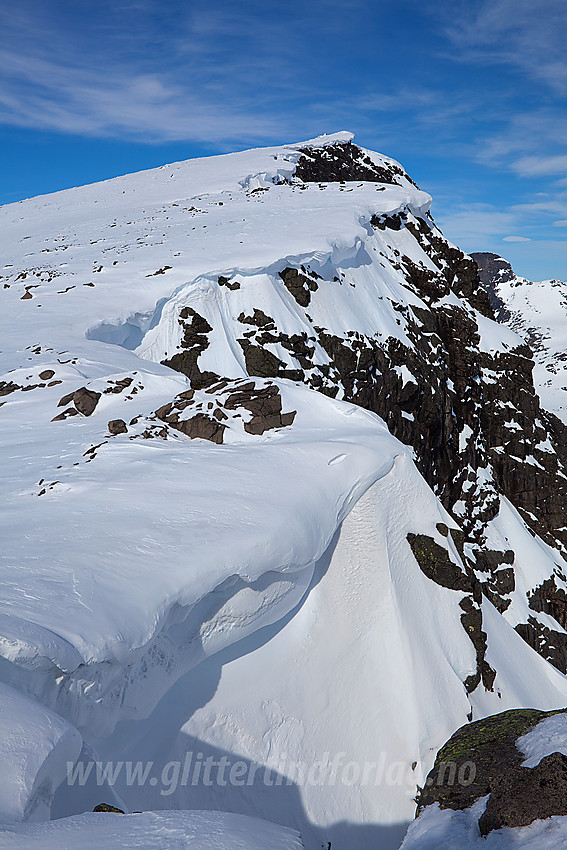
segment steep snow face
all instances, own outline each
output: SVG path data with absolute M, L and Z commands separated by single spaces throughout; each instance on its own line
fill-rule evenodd
M 430 201 L 392 160 L 354 146 L 346 133 L 292 145 L 178 164 L 0 208 L 5 243 L 1 263 L 2 326 L 0 438 L 6 448 L 1 487 L 4 591 L 0 606 L 0 679 L 68 719 L 107 758 L 166 760 L 183 756 L 189 742 L 280 771 L 291 791 L 282 797 L 252 782 L 243 792 L 205 784 L 164 796 L 157 784 L 119 788 L 129 806 L 217 805 L 263 815 L 303 831 L 309 850 L 343 839 L 354 850 L 379 837 L 385 848 L 396 847 L 413 808 L 411 798 L 437 747 L 467 718 L 515 705 L 564 705 L 566 678 L 533 651 L 546 628 L 555 647 L 567 640 L 559 605 L 527 604 L 533 587 L 567 574 L 561 554 L 537 539 L 534 563 L 521 559 L 529 524 L 560 546 L 564 529 L 561 436 L 530 390 L 530 363 L 517 335 L 495 322 L 471 260 L 445 241 L 428 214 Z M 290 764 L 313 764 L 322 749 L 356 764 L 377 761 L 406 777 L 377 789 L 360 780 L 295 788 Z M 504 444 L 522 421 L 524 454 L 505 453 Z M 78 799 L 59 794 L 57 813 L 75 815 Z M 564 672 L 565 657 L 542 653 Z
M 487 601 L 485 621 L 491 662 L 497 672 L 492 691 L 479 688 L 468 696 L 462 684 L 476 669 L 475 647 L 464 637 L 461 602 L 468 597 L 461 591 L 440 586 L 418 569 L 406 535 L 411 532 L 432 536 L 440 546 L 448 543 L 437 526 L 450 520 L 405 453 L 398 456 L 392 468 L 361 497 L 342 524 L 339 535 L 315 577 L 315 583 L 300 610 L 266 641 L 245 641 L 237 657 L 225 655 L 196 670 L 169 695 L 146 723 L 123 726 L 99 749 L 104 760 L 117 753 L 124 762 L 153 762 L 153 775 L 162 776 L 168 764 L 191 765 L 185 779 L 169 785 L 129 787 L 121 775 L 115 788 L 128 806 L 183 808 L 190 805 L 261 814 L 300 831 L 307 847 L 317 850 L 322 846 L 397 848 L 414 813 L 416 785 L 423 786 L 439 745 L 439 738 L 475 717 L 523 704 L 560 707 L 565 701 L 564 677 L 531 650 Z M 243 764 L 243 781 L 233 785 L 225 779 L 237 763 Z M 192 782 L 196 771 L 210 760 L 208 782 Z M 180 704 L 197 708 L 184 714 L 172 707 Z M 222 759 L 226 760 L 224 778 L 218 769 Z M 451 546 L 451 557 L 459 561 L 457 549 Z

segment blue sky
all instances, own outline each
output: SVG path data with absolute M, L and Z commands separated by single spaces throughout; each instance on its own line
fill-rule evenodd
M 358 143 L 399 159 L 419 185 L 434 196 L 433 215 L 448 237 L 468 251 L 489 250 L 510 258 L 517 272 L 533 279 L 567 276 L 567 6 L 565 0 L 409 0 L 242 0 L 238 3 L 221 0 L 19 0 L 0 8 L 0 204 L 190 157 L 300 140 L 342 129 L 353 130 Z

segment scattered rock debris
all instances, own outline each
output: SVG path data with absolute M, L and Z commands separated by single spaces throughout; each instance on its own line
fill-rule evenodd
M 155 413 L 156 417 L 170 426 L 192 438 L 202 438 L 218 444 L 223 444 L 226 428 L 235 428 L 241 432 L 242 426 L 247 434 L 260 435 L 269 430 L 290 426 L 295 419 L 296 411 L 283 413 L 280 390 L 276 385 L 268 383 L 256 387 L 256 382 L 243 380 L 231 381 L 223 379 L 200 394 L 191 389 L 180 394 L 172 401 L 159 408 Z M 206 398 L 213 394 L 213 401 Z

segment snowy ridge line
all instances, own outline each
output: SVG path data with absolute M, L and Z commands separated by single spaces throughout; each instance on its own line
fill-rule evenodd
M 105 319 L 85 330 L 85 335 L 88 340 L 106 341 L 96 333 L 106 327 L 117 327 L 122 325 L 131 324 L 139 328 L 142 333 L 142 339 L 136 352 L 143 357 L 143 340 L 148 330 L 156 327 L 166 305 L 184 293 L 189 294 L 193 289 L 203 285 L 208 286 L 222 276 L 230 279 L 236 277 L 249 278 L 259 274 L 276 276 L 287 267 L 295 267 L 307 266 L 318 273 L 325 272 L 324 267 L 328 264 L 335 270 L 357 264 L 357 258 L 366 252 L 366 240 L 356 235 L 353 242 L 341 245 L 334 243 L 329 250 L 319 250 L 283 255 L 267 265 L 261 264 L 254 266 L 229 266 L 213 268 L 201 272 L 194 278 L 180 284 L 167 296 L 161 297 L 153 310 Z M 409 212 L 417 216 L 425 215 L 430 206 L 431 199 L 421 205 L 405 203 L 389 208 L 387 212 L 380 210 L 380 215 L 395 215 Z M 359 224 L 368 232 L 369 236 L 374 236 L 370 222 L 375 213 L 360 216 Z M 505 331 L 495 323 L 478 314 L 478 318 L 482 319 L 486 326 L 494 326 L 502 336 L 506 336 Z M 517 345 L 522 341 L 517 336 Z M 514 336 L 509 331 L 508 338 Z

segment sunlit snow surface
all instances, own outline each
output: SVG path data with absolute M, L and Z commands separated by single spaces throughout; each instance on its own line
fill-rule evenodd
M 91 813 L 37 826 L 4 827 L 0 824 L 0 848 L 7 850 L 99 850 L 103 848 L 114 850 L 191 850 L 269 850 L 300 850 L 303 846 L 297 833 L 255 818 L 230 813 L 193 811 L 189 812 L 148 812 L 130 815 Z
M 116 788 L 130 810 L 168 808 L 227 809 L 266 818 L 301 831 L 307 850 L 332 840 L 333 849 L 397 848 L 414 811 L 413 794 L 428 772 L 438 748 L 473 709 L 475 717 L 521 705 L 555 708 L 565 704 L 565 678 L 532 651 L 488 602 L 485 615 L 490 661 L 497 671 L 494 693 L 467 695 L 462 683 L 476 668 L 475 651 L 460 622 L 460 593 L 437 586 L 420 572 L 405 535 L 424 532 L 447 546 L 435 523 L 453 524 L 412 463 L 411 451 L 392 437 L 379 417 L 286 380 L 277 380 L 284 411 L 297 411 L 293 425 L 257 436 L 233 429 L 220 446 L 173 431 L 144 440 L 155 410 L 189 388 L 188 379 L 161 364 L 180 343 L 179 309 L 186 304 L 212 322 L 211 343 L 198 365 L 234 380 L 247 377 L 238 316 L 260 306 L 290 335 L 321 326 L 341 336 L 350 331 L 407 341 L 403 317 L 392 303 L 421 303 L 396 269 L 398 251 L 431 268 L 431 261 L 407 231 L 376 232 L 369 220 L 384 213 L 426 214 L 431 199 L 402 176 L 399 183 L 289 184 L 302 144 L 176 164 L 2 208 L 0 381 L 19 387 L 3 397 L 0 410 L 3 592 L 0 602 L 0 679 L 37 701 L 38 759 L 7 750 L 6 801 L 19 763 L 30 770 L 15 818 L 26 819 L 35 781 L 52 750 L 56 752 L 43 803 L 45 815 L 63 762 L 76 760 L 80 736 L 105 759 L 179 761 L 190 748 L 271 768 L 286 779 L 278 792 L 266 787 L 182 787 L 167 796 L 151 786 Z M 162 830 L 191 828 L 190 815 L 145 816 L 136 820 L 87 816 L 47 827 L 23 827 L 18 846 L 56 847 L 61 835 L 99 836 L 97 845 L 137 847 L 135 823 L 167 848 Z M 289 765 L 312 765 L 326 753 L 361 766 L 385 758 L 391 777 L 365 783 L 301 784 Z M 277 275 L 287 266 L 308 264 L 324 281 L 302 312 Z M 93 414 L 57 420 L 60 398 L 82 387 L 102 394 Z M 481 344 L 488 350 L 513 348 L 516 335 L 483 319 Z M 62 785 L 53 807 L 57 815 L 73 815 L 82 810 Z M 522 535 L 522 521 L 515 516 L 493 534 Z M 124 419 L 128 432 L 110 436 L 107 422 Z M 218 275 L 239 279 L 240 289 L 218 285 Z M 341 134 L 313 141 L 318 146 L 351 137 Z M 124 379 L 132 379 L 122 393 L 111 389 Z M 329 359 L 321 348 L 313 357 L 324 365 Z M 16 826 L 0 838 L 15 843 Z M 295 838 L 282 838 L 281 847 L 296 847 Z M 52 716 L 63 723 L 54 737 Z M 57 742 L 68 736 L 67 756 Z
M 478 826 L 478 820 L 484 810 L 487 797 L 476 802 L 470 809 L 463 811 L 454 811 L 450 809 L 440 809 L 437 803 L 428 807 L 410 827 L 400 850 L 437 850 L 441 848 L 465 850 L 559 850 L 567 845 L 567 816 L 557 816 L 537 821 L 525 827 L 511 829 L 506 827 L 493 831 L 486 836 L 481 836 Z

